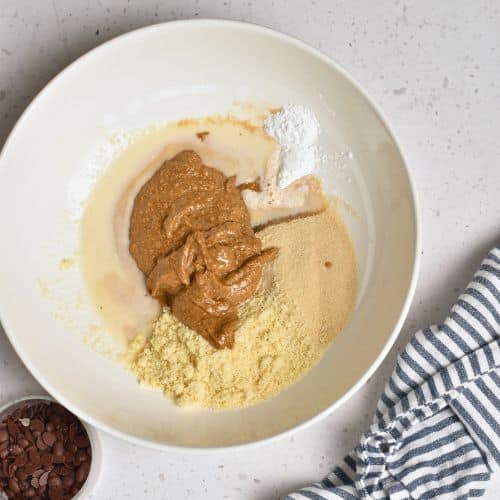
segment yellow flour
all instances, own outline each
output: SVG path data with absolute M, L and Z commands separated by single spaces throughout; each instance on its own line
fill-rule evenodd
M 319 360 L 322 350 L 314 340 L 302 334 L 302 324 L 291 312 L 275 286 L 262 291 L 249 300 L 240 310 L 241 325 L 236 334 L 236 342 L 232 349 L 217 350 L 198 334 L 184 325 L 167 310 L 162 315 L 155 323 L 152 334 L 145 344 L 143 339 L 134 339 L 129 350 L 133 360 L 131 367 L 142 383 L 160 389 L 170 398 L 180 405 L 196 404 L 203 407 L 218 408 L 233 408 L 246 406 L 267 399 L 295 381 Z

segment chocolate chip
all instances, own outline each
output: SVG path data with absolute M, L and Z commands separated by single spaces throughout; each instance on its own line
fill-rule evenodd
M 26 465 L 27 461 L 28 461 L 28 457 L 26 453 L 23 452 L 17 456 L 14 462 L 17 467 L 21 467 L 25 465 Z
M 70 488 L 73 486 L 74 482 L 74 474 L 72 473 L 69 474 L 62 477 L 62 480 L 64 487 L 69 488 Z
M 54 424 L 52 425 L 57 426 L 61 424 L 61 417 L 58 415 L 52 415 L 49 419 L 49 423 Z
M 48 447 L 46 443 L 44 441 L 41 436 L 37 438 L 36 443 L 37 448 L 42 451 L 46 450 Z
M 34 432 L 43 432 L 45 429 L 45 427 L 42 421 L 38 419 L 33 419 L 30 424 L 30 429 Z
M 4 477 L 7 477 L 8 475 L 8 469 L 10 464 L 7 460 L 3 460 L 2 463 L 2 473 Z
M 18 494 L 22 491 L 21 490 L 19 486 L 17 478 L 11 478 L 9 481 L 9 487 L 13 492 L 14 494 Z
M 22 491 L 24 491 L 30 487 L 29 483 L 25 480 L 20 480 L 19 482 L 19 486 Z
M 69 434 L 69 438 L 72 442 L 74 440 L 77 434 L 77 430 L 76 426 L 72 424 L 69 429 L 68 436 Z
M 30 444 L 30 443 L 27 439 L 23 438 L 22 438 L 18 440 L 18 444 L 24 449 L 26 449 Z
M 24 481 L 28 479 L 29 474 L 26 469 L 27 468 L 21 467 L 16 472 L 16 476 L 20 481 Z
M 22 452 L 23 454 L 23 448 L 20 446 L 16 444 L 17 445 L 12 445 L 9 449 L 10 453 L 15 456 L 20 455 Z
M 52 452 L 57 456 L 62 456 L 64 453 L 64 446 L 62 441 L 61 440 L 57 440 L 59 441 L 56 441 L 53 447 Z
M 70 452 L 65 452 L 64 457 L 64 463 L 67 465 L 72 465 L 74 462 L 74 454 Z
M 47 431 L 42 434 L 42 438 L 44 442 L 48 447 L 52 447 L 56 441 L 56 437 L 55 436 L 52 432 L 47 432 Z
M 33 448 L 29 449 L 28 453 L 30 461 L 34 464 L 39 464 L 40 462 L 40 456 L 38 451 L 36 448 Z
M 47 452 L 46 452 L 41 455 L 41 464 L 45 467 L 52 465 L 53 461 L 53 455 Z
M 34 443 L 35 439 L 32 433 L 29 429 L 25 429 L 24 432 L 24 438 L 29 441 L 29 442 Z
M 79 483 L 83 483 L 87 477 L 89 472 L 89 462 L 85 462 L 80 465 L 76 471 L 75 476 L 75 480 Z
M 38 478 L 44 473 L 44 470 L 40 468 L 40 469 L 35 470 L 32 475 L 33 477 Z
M 48 478 L 50 473 L 49 472 L 45 472 L 40 476 L 39 481 L 39 485 L 42 486 L 46 486 L 48 482 Z
M 17 466 L 13 463 L 12 463 L 8 465 L 7 471 L 7 475 L 10 479 L 11 478 L 14 476 L 17 469 Z
M 38 467 L 38 465 L 37 464 L 29 463 L 24 467 L 24 469 L 28 475 L 31 475 Z
M 7 422 L 7 428 L 10 435 L 10 436 L 15 437 L 19 432 L 19 430 L 16 424 L 10 419 Z
M 62 485 L 59 487 L 49 487 L 48 494 L 50 500 L 60 500 L 64 498 L 64 495 Z
M 72 474 L 72 469 L 69 468 L 63 465 L 56 465 L 54 468 L 55 473 L 56 473 L 61 476 L 67 476 Z
M 75 460 L 77 461 L 77 465 L 81 464 L 80 463 L 88 461 L 89 458 L 85 450 L 81 449 L 80 449 L 75 456 Z
M 49 477 L 48 484 L 50 488 L 62 488 L 63 484 L 63 482 L 59 476 L 57 474 L 51 473 L 51 476 Z
M 88 438 L 85 436 L 79 435 L 81 436 L 76 436 L 74 440 L 74 444 L 79 448 L 85 448 L 89 447 L 90 444 Z

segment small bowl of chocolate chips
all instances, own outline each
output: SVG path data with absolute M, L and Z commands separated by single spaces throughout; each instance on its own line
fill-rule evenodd
M 87 498 L 97 480 L 100 458 L 100 445 L 96 433 L 65 408 L 49 397 L 40 396 L 19 399 L 0 408 L 0 499 L 66 500 Z

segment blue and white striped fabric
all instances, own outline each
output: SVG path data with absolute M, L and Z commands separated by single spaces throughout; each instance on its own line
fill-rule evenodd
M 483 496 L 485 483 L 500 464 L 500 246 L 489 253 L 468 287 L 455 304 L 443 324 L 431 326 L 418 332 L 399 357 L 396 368 L 380 399 L 372 425 L 354 451 L 322 481 L 287 496 L 286 500 L 358 499 L 365 498 L 398 500 L 413 499 L 463 500 Z

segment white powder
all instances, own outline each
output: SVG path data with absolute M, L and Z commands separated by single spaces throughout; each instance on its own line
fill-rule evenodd
M 279 112 L 271 114 L 264 122 L 264 131 L 276 140 L 281 146 L 281 164 L 278 176 L 278 187 L 284 188 L 301 177 L 313 173 L 320 162 L 325 160 L 324 155 L 318 149 L 316 144 L 320 131 L 320 125 L 316 117 L 310 108 L 301 105 L 287 104 L 281 108 Z
M 113 132 L 92 151 L 76 170 L 69 182 L 67 196 L 67 217 L 70 222 L 78 222 L 83 214 L 85 204 L 97 181 L 102 172 L 106 169 L 111 161 L 128 146 L 134 134 L 130 133 Z

